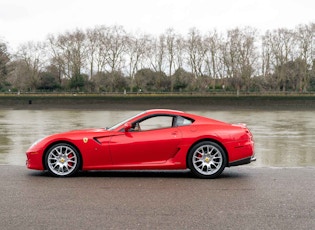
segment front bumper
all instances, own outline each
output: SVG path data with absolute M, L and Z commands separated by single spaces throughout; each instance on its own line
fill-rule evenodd
M 43 170 L 44 168 L 42 162 L 42 156 L 41 152 L 33 151 L 28 151 L 26 154 L 27 159 L 26 162 L 26 167 L 30 169 Z

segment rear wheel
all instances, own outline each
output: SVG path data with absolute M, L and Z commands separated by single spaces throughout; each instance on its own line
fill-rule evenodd
M 66 143 L 59 143 L 54 145 L 46 152 L 46 153 L 44 161 L 46 169 L 54 176 L 70 176 L 75 174 L 78 170 L 80 165 L 81 159 L 79 152 L 71 145 L 70 145 Z
M 190 151 L 188 157 L 188 166 L 194 175 L 200 178 L 215 178 L 219 176 L 223 171 L 226 165 L 227 158 L 225 152 L 219 144 L 209 141 L 204 141 L 195 145 Z

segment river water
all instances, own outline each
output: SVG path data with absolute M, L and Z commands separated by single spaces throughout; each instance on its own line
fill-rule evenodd
M 246 123 L 250 129 L 254 136 L 257 161 L 251 164 L 251 166 L 262 167 L 292 167 L 315 166 L 315 120 L 314 111 L 276 111 L 235 110 L 231 111 L 186 111 L 231 123 Z M 81 111 L 73 110 L 69 111 L 35 110 L 0 110 L 0 164 L 17 165 L 25 165 L 26 158 L 25 152 L 32 143 L 38 139 L 50 134 L 76 129 L 91 128 L 101 128 L 108 127 L 138 113 L 139 111 Z

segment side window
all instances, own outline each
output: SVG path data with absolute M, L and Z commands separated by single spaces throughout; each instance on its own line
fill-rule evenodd
M 168 128 L 172 127 L 173 116 L 155 116 L 142 121 L 139 124 L 140 130 L 143 131 L 152 130 L 157 129 Z
M 177 116 L 175 124 L 175 126 L 183 126 L 190 125 L 193 121 L 184 117 L 178 116 Z

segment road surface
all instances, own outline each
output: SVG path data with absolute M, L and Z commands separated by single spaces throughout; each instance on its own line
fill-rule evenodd
M 139 229 L 315 229 L 315 167 L 295 168 L 263 168 L 247 166 L 227 168 L 219 179 L 209 180 L 196 179 L 188 172 L 86 172 L 72 178 L 53 178 L 42 172 L 29 170 L 22 166 L 0 165 L 0 194 L 1 200 L 0 223 L 1 229 Z

